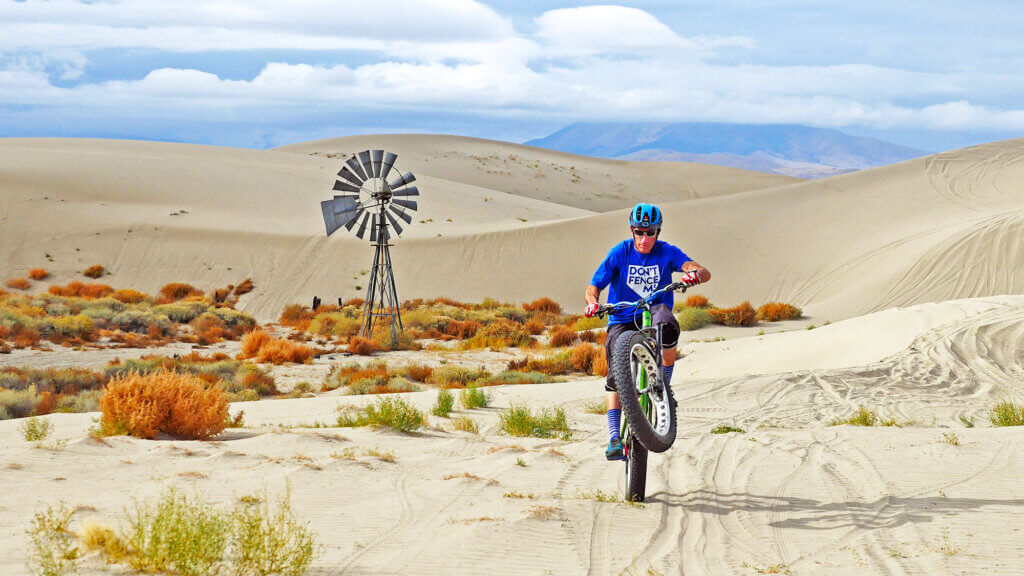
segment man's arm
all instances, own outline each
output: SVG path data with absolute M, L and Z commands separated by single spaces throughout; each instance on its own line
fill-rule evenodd
M 682 272 L 697 271 L 700 277 L 701 282 L 705 283 L 709 281 L 711 277 L 710 272 L 705 268 L 694 261 L 691 260 L 684 263 L 682 267 Z
M 587 304 L 594 304 L 598 303 L 601 290 L 593 285 L 588 285 L 585 294 L 585 300 Z

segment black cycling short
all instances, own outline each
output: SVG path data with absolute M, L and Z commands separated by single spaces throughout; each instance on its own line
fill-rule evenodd
M 680 333 L 680 327 L 670 308 L 665 304 L 656 304 L 651 307 L 652 319 L 652 325 L 664 323 L 662 330 L 662 349 L 671 349 L 677 346 Z M 609 392 L 617 391 L 611 370 L 611 351 L 615 339 L 625 331 L 639 330 L 642 325 L 642 315 L 636 315 L 633 322 L 610 324 L 607 329 L 607 337 L 605 343 L 605 355 L 609 369 L 605 389 Z

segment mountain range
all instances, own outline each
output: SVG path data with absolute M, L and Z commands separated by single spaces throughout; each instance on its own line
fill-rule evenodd
M 928 152 L 869 137 L 854 136 L 837 130 L 790 124 L 668 123 L 650 123 L 612 122 L 608 123 L 574 123 L 546 137 L 529 141 L 526 145 L 591 156 L 628 160 L 683 161 L 727 166 L 814 179 L 899 162 L 927 155 Z

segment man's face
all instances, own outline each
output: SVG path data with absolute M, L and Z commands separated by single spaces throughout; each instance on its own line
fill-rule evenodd
M 631 228 L 635 249 L 642 254 L 649 254 L 653 248 L 660 230 L 637 228 Z

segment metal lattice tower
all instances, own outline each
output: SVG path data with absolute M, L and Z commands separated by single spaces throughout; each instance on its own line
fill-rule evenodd
M 352 156 L 341 169 L 333 188 L 338 194 L 331 200 L 322 201 L 321 206 L 328 236 L 343 227 L 363 240 L 369 223 L 370 241 L 375 248 L 360 334 L 365 338 L 387 326 L 393 341 L 397 341 L 398 333 L 403 329 L 389 248 L 393 227 L 395 237 L 403 232 L 398 218 L 411 225 L 412 219 L 408 212 L 418 210 L 417 202 L 407 198 L 420 195 L 416 186 L 407 186 L 417 179 L 409 172 L 390 182 L 386 180 L 394 167 L 398 155 L 380 150 L 367 150 Z

